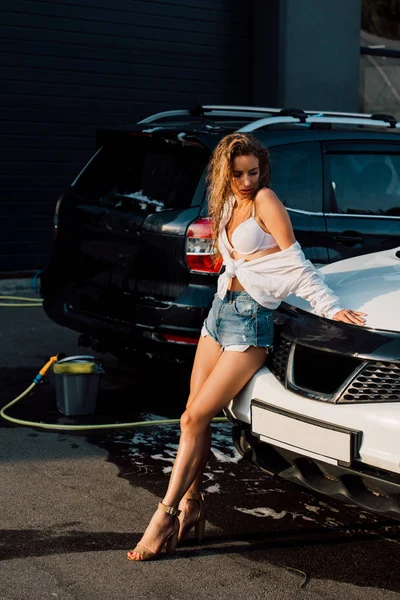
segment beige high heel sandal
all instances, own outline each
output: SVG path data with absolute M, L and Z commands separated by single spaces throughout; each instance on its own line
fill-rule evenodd
M 198 501 L 199 507 L 197 518 L 193 521 L 188 523 L 183 527 L 181 527 L 179 531 L 178 542 L 181 543 L 185 538 L 193 527 L 195 528 L 195 540 L 199 543 L 203 540 L 205 528 L 205 521 L 204 494 L 200 492 L 199 493 L 193 492 L 187 492 L 183 497 L 183 499 L 187 499 L 194 500 Z
M 179 522 L 178 517 L 181 511 L 174 507 L 165 505 L 160 501 L 157 508 L 172 516 L 174 525 L 174 529 L 166 538 L 159 552 L 155 553 L 149 550 L 141 544 L 137 544 L 135 548 L 127 553 L 127 560 L 149 561 L 159 558 L 165 548 L 165 553 L 170 555 L 175 552 L 179 533 Z M 131 557 L 134 552 L 138 553 L 143 557 L 139 559 Z

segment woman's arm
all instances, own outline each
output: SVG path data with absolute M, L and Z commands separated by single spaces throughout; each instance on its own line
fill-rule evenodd
M 302 254 L 299 276 L 294 279 L 294 284 L 290 286 L 289 293 L 293 293 L 307 300 L 316 311 L 323 316 L 339 321 L 360 325 L 364 325 L 366 313 L 347 309 L 341 309 L 339 299 L 323 281 L 324 277 L 309 260 L 305 259 L 303 252 Z M 289 215 L 285 207 L 273 191 L 268 188 L 263 188 L 258 192 L 256 199 L 257 213 L 267 229 L 273 236 L 281 250 L 285 250 L 296 242 Z
M 275 239 L 280 249 L 284 250 L 290 247 L 296 241 L 289 215 L 285 207 L 273 191 L 268 188 L 262 188 L 257 194 L 255 200 L 256 204 L 257 214 L 265 227 Z

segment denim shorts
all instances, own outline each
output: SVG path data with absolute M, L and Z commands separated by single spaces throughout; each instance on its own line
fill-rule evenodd
M 245 291 L 228 291 L 222 300 L 216 293 L 207 317 L 204 322 L 201 334 L 203 336 L 210 335 L 224 350 L 245 351 L 251 346 L 270 348 L 273 344 L 274 327 L 273 322 L 273 314 L 271 310 L 264 307 L 257 302 Z

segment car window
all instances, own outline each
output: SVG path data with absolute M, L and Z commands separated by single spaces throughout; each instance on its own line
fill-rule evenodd
M 400 155 L 394 154 L 378 154 L 355 153 L 351 154 L 326 154 L 327 170 L 330 181 L 330 199 L 331 203 L 330 212 L 350 214 L 384 215 L 388 216 L 395 215 L 400 216 Z
M 76 193 L 87 201 L 96 202 L 117 199 L 134 200 L 146 210 L 181 209 L 189 208 L 193 204 L 195 192 L 207 163 L 208 156 L 203 149 L 175 144 L 166 140 L 150 140 L 139 138 L 128 143 L 111 143 L 102 147 L 77 179 L 75 185 Z
M 322 165 L 320 147 L 319 143 L 312 142 L 270 147 L 271 173 L 271 187 L 286 207 L 296 209 L 314 212 L 322 212 Z

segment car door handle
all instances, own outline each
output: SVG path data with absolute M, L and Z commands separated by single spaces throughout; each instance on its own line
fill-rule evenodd
M 342 243 L 346 246 L 353 246 L 357 244 L 358 243 L 362 243 L 364 242 L 364 238 L 362 236 L 355 232 L 343 232 L 345 233 L 334 236 L 334 240 Z

